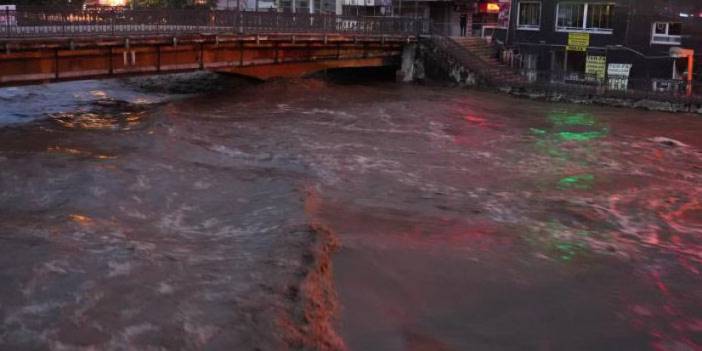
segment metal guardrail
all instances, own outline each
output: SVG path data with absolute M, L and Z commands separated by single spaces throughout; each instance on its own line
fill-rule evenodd
M 599 77 L 595 75 L 576 72 L 561 72 L 522 70 L 522 74 L 527 79 L 522 85 L 515 87 L 530 91 L 536 91 L 568 95 L 640 100 L 651 100 L 685 104 L 702 105 L 702 91 L 694 90 L 692 95 L 688 95 L 686 90 L 687 82 L 682 80 L 672 80 L 620 77 L 611 76 L 607 77 Z
M 433 23 L 431 25 L 431 42 L 441 51 L 440 54 L 459 63 L 477 74 L 486 84 L 493 86 L 500 85 L 498 79 L 489 74 L 485 68 L 490 66 L 490 63 L 478 55 L 466 49 L 445 33 L 446 28 L 442 26 L 438 26 Z
M 471 22 L 467 22 L 466 33 L 464 36 L 471 37 L 489 37 L 490 30 L 498 29 L 502 28 L 494 21 L 486 22 Z M 439 32 L 444 35 L 451 36 L 460 36 L 460 24 L 458 21 L 450 22 L 442 22 L 432 21 L 431 25 L 435 32 Z
M 427 20 L 402 17 L 369 17 L 341 16 L 325 14 L 309 14 L 266 12 L 247 12 L 232 10 L 165 9 L 128 10 L 124 9 L 93 9 L 85 10 L 63 9 L 26 9 L 0 11 L 0 38 L 24 38 L 53 37 L 139 35 L 156 34 L 202 34 L 235 33 L 253 34 L 262 33 L 339 33 L 381 35 L 418 35 L 428 32 Z

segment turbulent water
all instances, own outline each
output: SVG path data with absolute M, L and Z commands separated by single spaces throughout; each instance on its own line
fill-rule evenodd
M 542 103 L 465 90 L 384 83 L 344 84 L 309 79 L 241 86 L 220 92 L 187 97 L 139 92 L 118 81 L 88 82 L 0 90 L 0 226 L 0 349 L 5 350 L 338 350 L 698 350 L 702 349 L 702 121 L 699 117 L 588 106 Z

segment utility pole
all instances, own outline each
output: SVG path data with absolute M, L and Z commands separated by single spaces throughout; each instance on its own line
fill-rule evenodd
M 627 18 L 625 31 L 624 40 L 624 45 L 628 47 L 629 41 L 629 34 L 630 28 L 631 16 L 634 14 L 635 10 L 632 6 L 632 0 L 629 0 L 628 5 Z
M 512 12 L 512 8 L 514 4 L 510 1 L 507 18 L 507 25 L 505 41 L 505 45 L 509 45 L 510 31 L 512 27 L 512 17 L 511 19 Z M 515 29 L 517 24 L 515 19 Z

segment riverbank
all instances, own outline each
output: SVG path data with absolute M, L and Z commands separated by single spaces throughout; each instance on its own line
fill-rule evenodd
M 515 84 L 508 80 L 502 81 L 498 79 L 494 81 L 483 78 L 480 73 L 472 69 L 463 62 L 428 42 L 418 44 L 413 64 L 406 64 L 413 67 L 408 70 L 414 73 L 411 80 L 424 81 L 445 82 L 463 88 L 469 88 L 497 92 L 531 100 L 553 102 L 560 102 L 589 105 L 617 107 L 653 111 L 702 114 L 702 99 L 687 99 L 683 97 L 667 97 L 662 94 L 657 96 L 651 92 L 636 91 L 603 93 L 592 87 L 562 84 L 538 83 L 526 84 L 522 82 Z M 512 69 L 504 66 L 505 71 Z
M 590 105 L 605 106 L 663 112 L 702 114 L 702 103 L 690 103 L 672 99 L 668 101 L 664 99 L 659 99 L 628 97 L 604 96 L 600 96 L 596 94 L 571 93 L 554 91 L 548 92 L 535 89 L 525 88 L 511 88 L 507 87 L 498 89 L 500 92 L 512 95 L 518 97 L 551 102 L 561 102 Z

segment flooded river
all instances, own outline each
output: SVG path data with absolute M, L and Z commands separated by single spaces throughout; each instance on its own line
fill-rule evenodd
M 702 120 L 699 116 L 539 102 L 474 91 L 379 82 L 345 84 L 309 79 L 240 85 L 217 92 L 194 95 L 147 94 L 119 81 L 83 82 L 0 90 L 0 343 L 2 350 L 702 350 Z

